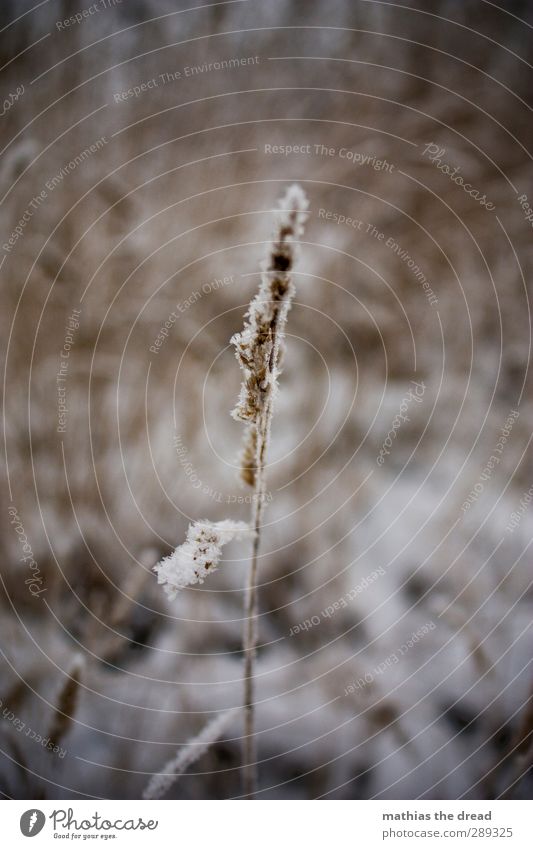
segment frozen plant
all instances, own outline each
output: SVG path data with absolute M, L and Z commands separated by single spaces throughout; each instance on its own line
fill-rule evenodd
M 244 661 L 244 680 L 243 791 L 247 798 L 254 798 L 257 784 L 257 761 L 255 747 L 254 712 L 254 669 L 257 638 L 257 578 L 260 535 L 266 491 L 265 482 L 265 468 L 287 316 L 295 291 L 291 273 L 295 262 L 297 240 L 302 235 L 308 203 L 305 193 L 298 185 L 291 185 L 280 201 L 276 216 L 275 230 L 267 257 L 262 270 L 260 286 L 247 311 L 243 330 L 233 336 L 231 340 L 244 376 L 238 401 L 231 416 L 247 424 L 241 458 L 241 478 L 254 489 L 251 524 L 226 520 L 217 522 L 201 521 L 189 525 L 186 541 L 153 568 L 171 601 L 183 587 L 203 582 L 206 576 L 216 570 L 223 545 L 235 538 L 253 535 L 253 546 L 246 592 L 243 641 Z M 179 754 L 175 763 L 181 763 Z
M 179 590 L 186 586 L 204 582 L 205 577 L 216 570 L 222 553 L 222 547 L 233 539 L 240 539 L 243 535 L 251 533 L 247 523 L 227 520 L 216 522 L 201 520 L 189 525 L 186 541 L 175 549 L 172 554 L 164 558 L 153 568 L 158 577 L 158 583 L 163 585 L 165 592 L 171 600 L 175 599 Z
M 231 338 L 244 376 L 238 401 L 231 415 L 247 424 L 241 458 L 241 478 L 255 490 L 252 508 L 253 548 L 247 587 L 243 642 L 245 659 L 244 686 L 245 725 L 243 743 L 244 791 L 247 798 L 253 798 L 256 790 L 257 778 L 254 726 L 254 664 L 257 639 L 257 576 L 261 526 L 266 494 L 265 477 L 266 458 L 269 440 L 287 316 L 295 291 L 291 273 L 296 257 L 296 243 L 302 233 L 307 214 L 308 200 L 300 186 L 292 185 L 280 201 L 275 231 L 264 267 L 258 292 L 251 302 L 243 330 Z
M 166 763 L 161 772 L 153 775 L 143 794 L 143 799 L 161 799 L 168 792 L 171 787 L 188 768 L 202 757 L 213 743 L 217 741 L 224 732 L 237 712 L 235 708 L 218 715 L 203 727 L 200 733 L 179 749 L 176 755 Z

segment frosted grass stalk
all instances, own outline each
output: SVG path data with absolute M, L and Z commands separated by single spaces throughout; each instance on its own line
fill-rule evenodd
M 143 794 L 144 799 L 162 799 L 173 785 L 186 770 L 206 753 L 211 745 L 217 741 L 224 732 L 236 714 L 237 709 L 232 709 L 218 715 L 204 726 L 200 733 L 179 749 L 176 755 L 165 764 L 161 772 L 152 776 Z
M 308 202 L 304 192 L 298 185 L 292 185 L 280 201 L 276 217 L 276 227 L 268 257 L 263 268 L 259 290 L 249 306 L 243 331 L 233 336 L 231 340 L 244 376 L 238 401 L 231 415 L 247 424 L 241 458 L 241 478 L 254 489 L 251 526 L 254 531 L 253 544 L 245 602 L 243 643 L 244 655 L 244 694 L 243 791 L 246 798 L 254 798 L 257 788 L 257 758 L 255 740 L 255 710 L 254 673 L 257 638 L 257 580 L 260 539 L 266 491 L 265 470 L 283 342 L 287 317 L 295 292 L 291 273 L 295 262 L 297 240 L 302 235 Z

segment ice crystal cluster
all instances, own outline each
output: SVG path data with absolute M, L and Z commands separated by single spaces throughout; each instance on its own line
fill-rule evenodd
M 185 542 L 176 548 L 172 554 L 162 559 L 154 568 L 158 578 L 158 583 L 164 585 L 164 590 L 171 600 L 175 599 L 179 590 L 186 586 L 204 582 L 206 576 L 216 570 L 222 553 L 222 547 L 233 539 L 239 539 L 252 532 L 246 523 L 227 520 L 216 522 L 202 520 L 190 524 Z

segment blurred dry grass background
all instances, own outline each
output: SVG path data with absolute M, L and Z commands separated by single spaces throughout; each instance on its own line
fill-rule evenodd
M 458 798 L 490 798 L 504 791 L 516 766 L 509 752 L 520 733 L 531 681 L 531 573 L 527 551 L 533 520 L 531 508 L 512 534 L 504 529 L 532 479 L 525 452 L 531 435 L 531 395 L 525 392 L 531 319 L 525 287 L 531 276 L 532 236 L 513 189 L 530 194 L 532 17 L 528 3 L 436 2 L 426 5 L 326 0 L 221 3 L 190 11 L 184 3 L 126 1 L 59 32 L 55 23 L 79 11 L 72 3 L 47 2 L 0 33 L 3 97 L 23 82 L 26 92 L 2 117 L 2 244 L 31 201 L 68 162 L 102 136 L 106 143 L 48 193 L 1 268 L 5 377 L 3 525 L 0 698 L 5 706 L 44 737 L 76 652 L 86 658 L 78 701 L 61 760 L 2 718 L 0 788 L 6 796 L 139 798 L 151 774 L 216 711 L 239 704 L 241 608 L 247 549 L 237 544 L 213 580 L 167 604 L 149 568 L 183 538 L 189 518 L 248 518 L 235 475 L 241 428 L 229 416 L 241 377 L 228 343 L 256 286 L 277 197 L 288 182 L 300 181 L 310 198 L 310 214 L 296 276 L 297 289 L 274 427 L 261 575 L 259 676 L 261 784 L 264 798 Z M 238 722 L 175 788 L 176 798 L 222 798 L 238 795 Z M 59 435 L 56 382 L 67 319 L 73 309 L 82 309 L 68 365 L 66 433 Z M 47 593 L 33 599 L 7 509 L 14 502 L 42 573 Z M 460 507 L 477 483 L 512 409 L 521 411 L 499 463 L 475 504 L 464 515 Z M 429 142 L 446 149 L 444 158 L 494 203 L 494 213 L 483 208 L 423 155 Z M 426 384 L 422 403 L 413 405 L 382 468 L 375 459 L 412 380 Z M 436 627 L 373 683 L 346 697 L 345 687 L 389 659 L 417 628 L 432 621 Z M 386 573 L 320 625 L 290 637 L 291 628 L 336 602 L 380 566 Z M 385 244 L 390 237 L 420 265 L 439 301 L 432 307 L 406 263 Z M 185 76 L 185 67 L 256 56 L 255 64 Z M 196 292 L 156 355 L 150 349 L 168 315 Z M 341 147 L 388 161 L 392 171 L 356 164 L 338 155 Z M 265 145 L 311 145 L 311 154 L 265 154 Z M 3 26 L 31 8 L 32 3 L 3 2 Z M 123 101 L 114 95 L 155 78 L 159 85 Z M 320 209 L 361 220 L 361 230 L 325 219 Z M 203 294 L 202 285 L 226 277 L 233 282 Z M 336 149 L 333 156 L 314 154 L 314 144 Z M 163 84 L 159 75 L 178 72 L 182 78 Z M 527 795 L 532 787 L 523 780 L 515 795 Z

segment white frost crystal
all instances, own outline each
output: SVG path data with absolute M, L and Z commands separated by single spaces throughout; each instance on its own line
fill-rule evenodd
M 171 600 L 175 598 L 179 590 L 186 586 L 203 582 L 206 576 L 216 570 L 222 551 L 222 546 L 234 539 L 252 533 L 247 523 L 227 520 L 216 522 L 202 520 L 189 525 L 186 541 L 170 555 L 164 558 L 153 568 L 158 577 L 158 583 L 164 585 L 164 590 Z

